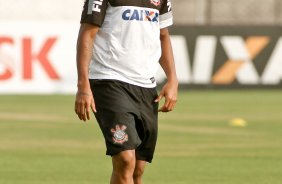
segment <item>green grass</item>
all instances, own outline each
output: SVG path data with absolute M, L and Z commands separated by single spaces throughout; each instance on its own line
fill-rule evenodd
M 238 90 L 232 91 L 227 90 L 223 91 L 196 91 L 180 92 L 178 106 L 174 112 L 160 115 L 160 123 L 159 140 L 153 164 L 148 164 L 144 178 L 145 184 L 276 184 L 280 184 L 282 180 L 282 96 L 281 90 Z M 88 123 L 80 123 L 73 112 L 73 96 L 0 96 L 0 184 L 107 184 L 111 173 L 111 159 L 104 155 L 105 151 L 104 141 L 95 120 Z M 237 117 L 245 119 L 248 123 L 248 127 L 229 127 L 229 120 Z

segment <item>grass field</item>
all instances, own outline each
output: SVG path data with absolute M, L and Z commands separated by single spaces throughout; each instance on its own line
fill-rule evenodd
M 159 140 L 153 164 L 148 165 L 144 178 L 145 184 L 282 184 L 282 94 L 280 90 L 236 90 L 232 91 L 226 90 L 224 91 L 193 91 L 180 93 L 178 105 L 174 112 L 160 115 L 160 125 Z M 106 184 L 110 175 L 111 165 L 111 160 L 104 155 L 105 149 L 102 136 L 94 119 L 88 123 L 80 123 L 73 112 L 73 96 L 0 96 L 0 184 Z M 229 127 L 229 120 L 236 117 L 244 118 L 248 123 L 248 127 Z

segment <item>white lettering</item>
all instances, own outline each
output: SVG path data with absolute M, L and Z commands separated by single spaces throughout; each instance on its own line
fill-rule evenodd
M 262 84 L 274 85 L 280 83 L 282 79 L 282 38 L 280 38 L 276 47 L 273 52 L 273 53 L 270 58 L 262 75 Z
M 197 38 L 197 41 L 195 51 L 193 66 L 193 83 L 198 84 L 209 84 L 211 79 L 214 61 L 215 54 L 216 52 L 217 38 L 214 36 L 199 36 L 199 38 Z
M 170 0 L 168 0 L 167 3 L 168 8 L 168 12 L 170 12 L 172 8 L 172 4 L 171 4 Z
M 103 0 L 97 0 L 93 2 L 93 6 L 92 10 L 96 12 L 99 12 L 100 14 L 101 10 L 100 6 L 101 6 L 103 2 Z
M 238 80 L 241 84 L 258 84 L 259 82 L 259 77 L 257 72 L 255 68 L 250 55 L 247 48 L 246 49 L 245 43 L 243 38 L 239 36 L 224 36 L 221 38 L 221 42 L 229 58 L 230 59 L 234 61 L 242 61 L 246 63 L 238 70 L 236 76 Z

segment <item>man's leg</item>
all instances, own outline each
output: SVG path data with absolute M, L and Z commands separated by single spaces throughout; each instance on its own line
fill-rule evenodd
M 136 160 L 135 168 L 134 171 L 133 176 L 134 184 L 142 184 L 142 175 L 143 175 L 146 164 L 146 161 L 140 160 Z
M 129 151 L 124 151 L 119 153 L 119 154 L 112 156 L 113 170 L 110 184 L 133 184 L 133 175 L 135 167 L 136 161 L 135 154 L 135 150 L 127 150 Z

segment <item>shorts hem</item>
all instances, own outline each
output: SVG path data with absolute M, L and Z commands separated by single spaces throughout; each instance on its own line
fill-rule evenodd
M 138 146 L 139 145 L 135 146 L 134 146 L 121 149 L 117 150 L 112 151 L 114 150 L 107 150 L 106 155 L 111 156 L 113 156 L 119 154 L 120 152 L 132 150 L 136 150 Z
M 134 147 L 130 147 L 114 151 L 107 151 L 106 154 L 107 156 L 111 156 L 111 157 L 120 153 L 124 151 L 135 150 L 135 152 L 138 146 Z M 136 160 L 140 160 L 145 161 L 149 163 L 152 163 L 153 157 L 147 157 L 141 156 L 137 154 L 136 155 Z
M 144 157 L 136 156 L 136 160 L 147 161 L 145 162 L 152 163 L 153 158 L 148 158 Z

